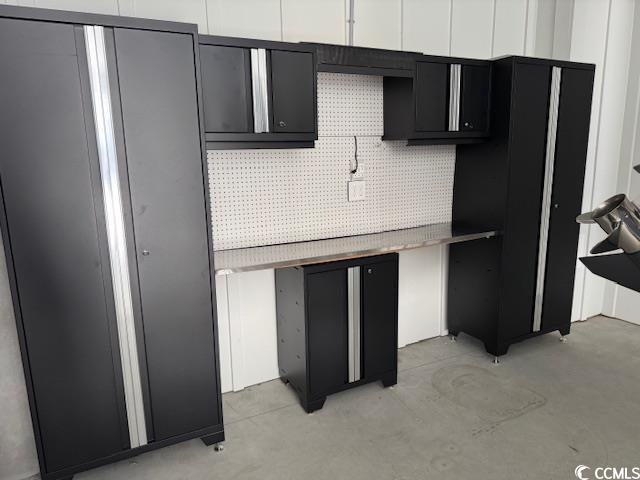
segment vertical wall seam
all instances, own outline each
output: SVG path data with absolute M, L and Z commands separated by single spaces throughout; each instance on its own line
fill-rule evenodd
M 224 279 L 225 299 L 226 303 L 225 308 L 226 313 L 227 331 L 228 332 L 227 339 L 229 351 L 229 366 L 231 377 L 231 390 L 235 392 L 235 385 L 236 381 L 234 371 L 233 347 L 232 343 L 231 324 L 231 312 L 229 298 L 229 291 L 228 280 L 229 276 L 225 275 Z
M 440 334 L 443 336 L 448 334 L 447 308 L 448 290 L 448 269 L 449 249 L 449 245 L 441 245 L 440 250 L 440 279 L 441 283 L 440 290 Z
M 450 0 L 449 5 L 449 36 L 448 55 L 450 56 L 452 55 L 452 51 L 453 25 L 453 1 L 455 0 Z
M 280 40 L 284 42 L 284 34 L 283 15 L 283 0 L 279 0 L 280 20 L 280 36 L 281 36 Z
M 496 22 L 497 0 L 493 0 L 492 13 L 492 22 L 491 43 L 490 54 L 492 58 L 496 54 L 494 53 L 495 45 L 495 40 Z
M 522 53 L 524 55 L 528 54 L 527 53 L 526 49 L 529 32 L 529 16 L 530 0 L 526 0 L 525 13 L 525 29 L 523 38 Z
M 400 2 L 400 50 L 404 50 L 404 0 L 399 0 Z
M 209 14 L 208 1 L 204 0 L 205 14 L 205 21 L 206 33 L 210 35 L 209 18 L 208 19 Z

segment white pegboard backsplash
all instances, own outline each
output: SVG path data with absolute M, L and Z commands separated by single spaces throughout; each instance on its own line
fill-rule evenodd
M 216 250 L 275 244 L 378 232 L 451 221 L 455 146 L 431 146 L 407 147 L 404 142 L 382 142 L 383 122 L 382 77 L 320 73 L 318 77 L 318 108 L 319 138 L 314 149 L 212 150 L 208 152 L 214 243 Z M 348 202 L 347 184 L 355 150 L 354 135 L 358 136 L 359 175 L 366 181 L 366 200 L 357 202 Z

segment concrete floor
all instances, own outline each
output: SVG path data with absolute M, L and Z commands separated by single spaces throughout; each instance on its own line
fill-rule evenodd
M 494 366 L 477 341 L 463 335 L 454 343 L 445 338 L 432 339 L 400 349 L 398 386 L 384 390 L 379 383 L 368 385 L 329 397 L 323 409 L 309 416 L 301 409 L 291 389 L 277 380 L 223 396 L 227 439 L 224 452 L 218 453 L 196 439 L 76 476 L 79 480 L 118 479 L 160 480 L 165 479 L 385 479 L 570 479 L 577 465 L 640 466 L 640 327 L 621 321 L 600 317 L 575 325 L 566 345 L 554 333 L 513 346 L 499 366 Z

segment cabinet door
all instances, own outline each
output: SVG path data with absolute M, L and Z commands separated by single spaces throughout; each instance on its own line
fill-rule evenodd
M 571 317 L 579 228 L 575 220 L 581 209 L 589 128 L 593 79 L 593 71 L 564 68 L 561 75 L 561 90 L 559 103 L 551 211 L 549 226 L 549 238 L 542 318 L 542 329 L 546 330 L 559 328 L 570 325 Z
M 415 127 L 416 131 L 425 132 L 443 132 L 447 130 L 447 123 L 449 100 L 449 65 L 445 63 L 439 63 L 417 62 L 416 66 L 415 93 Z
M 23 355 L 31 396 L 34 425 L 43 474 L 115 454 L 129 446 L 124 409 L 124 399 L 110 278 L 109 261 L 106 256 L 106 237 L 90 97 L 83 95 L 81 80 L 86 84 L 88 73 L 84 48 L 72 25 L 0 19 L 0 62 L 3 66 L 0 76 L 0 176 L 2 183 L 3 239 L 10 271 L 15 272 L 14 303 L 25 343 Z
M 253 131 L 253 115 L 251 85 L 251 77 L 250 54 L 249 49 L 208 45 L 200 45 L 200 56 L 203 85 L 203 100 L 206 131 L 220 133 L 248 133 Z
M 487 130 L 488 126 L 488 111 L 490 87 L 490 70 L 489 66 L 462 65 L 461 69 L 462 71 L 460 101 L 460 125 L 459 127 L 461 131 L 474 131 L 483 132 Z
M 270 55 L 271 63 L 272 119 L 272 131 L 282 133 L 288 132 L 293 133 L 314 133 L 316 123 L 315 92 L 315 76 L 314 59 L 312 53 L 272 50 Z
M 115 39 L 136 249 L 150 393 L 155 440 L 161 440 L 221 423 L 214 331 L 214 324 L 205 203 L 205 194 L 195 75 L 193 37 L 189 35 L 124 29 L 115 29 Z
M 334 389 L 348 383 L 348 322 L 347 273 L 346 269 L 339 269 L 330 271 L 308 274 L 306 278 L 307 299 L 307 332 L 310 390 L 313 396 L 321 396 Z
M 532 332 L 536 282 L 543 182 L 545 164 L 547 123 L 549 103 L 551 71 L 549 66 L 515 63 L 511 92 L 511 104 L 509 156 L 509 182 L 503 242 L 502 271 L 501 278 L 506 279 L 502 286 L 500 340 L 516 338 Z
M 364 361 L 364 373 L 363 378 L 368 378 L 394 370 L 397 364 L 397 331 L 398 265 L 396 260 L 365 265 L 361 268 L 362 332 L 362 346 Z

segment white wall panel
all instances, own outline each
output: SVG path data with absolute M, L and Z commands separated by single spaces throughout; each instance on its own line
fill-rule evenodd
M 403 0 L 402 7 L 402 49 L 406 51 L 414 51 L 436 55 L 449 55 L 450 41 L 451 0 L 433 0 L 429 1 L 419 0 Z
M 476 58 L 490 58 L 492 50 L 492 46 L 494 11 L 494 0 L 452 0 L 451 39 L 451 55 L 456 56 Z
M 442 295 L 441 297 L 442 282 L 441 269 L 442 257 L 445 251 L 442 247 L 430 247 L 400 252 L 399 259 L 398 340 L 399 347 L 441 335 Z
M 345 0 L 282 0 L 282 24 L 283 40 L 290 42 L 309 41 L 336 44 L 346 44 L 346 25 Z
M 570 59 L 572 31 L 573 25 L 573 17 L 575 5 L 574 0 L 559 0 L 556 4 L 554 28 L 553 51 L 552 56 L 554 58 L 566 60 Z
M 209 34 L 261 39 L 282 40 L 280 0 L 207 0 Z
M 273 270 L 260 271 L 235 274 L 227 276 L 229 320 L 230 318 L 231 358 L 234 390 L 240 390 L 247 386 L 274 379 L 279 377 L 277 361 L 277 337 L 275 295 L 275 278 Z
M 197 24 L 200 33 L 207 33 L 207 9 L 205 0 L 182 0 L 178 1 L 172 0 L 119 0 L 120 10 L 121 15 L 191 23 Z
M 516 55 L 524 55 L 525 36 L 527 25 L 527 14 L 528 0 L 495 0 L 495 16 L 493 36 L 493 47 L 492 56 L 496 57 L 509 54 Z
M 359 46 L 397 50 L 401 49 L 401 11 L 402 9 L 401 0 L 355 0 L 355 6 L 354 45 Z M 346 7 L 348 9 L 348 1 Z

